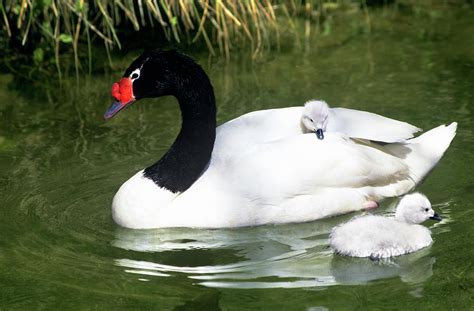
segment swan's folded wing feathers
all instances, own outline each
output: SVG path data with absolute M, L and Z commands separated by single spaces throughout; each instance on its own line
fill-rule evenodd
M 226 174 L 231 175 L 234 180 L 244 180 L 251 181 L 252 187 L 247 184 L 242 186 L 247 189 L 264 187 L 273 192 L 280 191 L 287 193 L 312 193 L 319 187 L 349 187 L 354 188 L 370 186 L 384 186 L 398 181 L 408 177 L 408 168 L 400 159 L 376 149 L 367 146 L 359 145 L 336 134 L 329 133 L 323 141 L 318 140 L 311 134 L 297 135 L 268 143 L 259 144 L 239 157 L 234 156 L 231 163 L 227 161 Z M 266 174 L 260 175 L 255 172 L 264 170 Z
M 289 108 L 272 109 L 256 111 L 251 112 L 229 121 L 221 125 L 217 129 L 217 134 L 215 147 L 219 148 L 236 150 L 246 145 L 256 144 L 264 142 L 271 141 L 302 133 L 300 120 L 302 112 L 302 107 L 287 107 Z
M 396 120 L 372 113 L 358 110 L 343 108 L 332 108 L 330 111 L 329 119 L 327 127 L 327 131 L 341 132 L 351 137 L 383 142 L 389 143 L 400 142 L 413 137 L 415 133 L 422 130 L 408 123 Z

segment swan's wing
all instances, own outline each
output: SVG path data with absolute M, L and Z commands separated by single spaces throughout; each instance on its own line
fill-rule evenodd
M 357 144 L 335 133 L 329 133 L 324 140 L 318 140 L 313 134 L 301 134 L 268 143 L 261 144 L 238 155 L 233 154 L 233 161 L 226 162 L 225 173 L 227 177 L 233 179 L 234 186 L 250 193 L 257 192 L 260 197 L 268 192 L 268 197 L 290 197 L 303 194 L 314 194 L 320 187 L 345 188 L 383 187 L 408 178 L 409 172 L 407 167 L 402 160 L 380 150 L 364 145 Z
M 163 214 L 169 213 L 179 220 L 176 226 L 190 225 L 198 227 L 227 227 L 250 226 L 262 224 L 297 222 L 312 220 L 361 209 L 367 200 L 378 200 L 388 196 L 398 195 L 398 184 L 409 179 L 407 166 L 400 159 L 369 146 L 356 144 L 350 139 L 344 138 L 336 133 L 327 133 L 325 140 L 319 140 L 312 134 L 300 134 L 271 142 L 249 145 L 245 148 L 229 150 L 222 144 L 216 143 L 209 167 L 191 187 L 173 200 L 172 207 Z
M 216 144 L 224 144 L 229 148 L 239 148 L 242 144 L 251 145 L 264 142 L 277 140 L 286 137 L 302 133 L 301 123 L 300 121 L 303 107 L 291 107 L 285 108 L 254 111 L 243 115 L 227 122 L 219 126 L 217 130 Z
M 346 135 L 354 138 L 358 138 L 390 143 L 403 141 L 413 137 L 416 132 L 421 131 L 422 130 L 408 123 L 392 119 L 368 112 L 344 108 L 331 108 L 328 119 L 327 132 L 340 132 Z

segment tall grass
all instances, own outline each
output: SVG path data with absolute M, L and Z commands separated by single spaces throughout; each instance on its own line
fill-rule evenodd
M 109 56 L 112 49 L 116 47 L 121 48 L 120 29 L 130 27 L 139 32 L 144 27 L 159 27 L 168 41 L 183 42 L 191 44 L 201 40 L 206 44 L 211 54 L 219 53 L 228 57 L 235 45 L 249 44 L 252 58 L 256 57 L 274 41 L 278 42 L 280 31 L 277 20 L 281 18 L 287 19 L 290 26 L 295 15 L 305 15 L 308 21 L 315 16 L 318 18 L 324 13 L 325 5 L 335 5 L 348 1 L 298 0 L 143 0 L 36 0 L 5 0 L 0 3 L 0 13 L 6 35 L 11 40 L 17 40 L 23 45 L 30 43 L 33 47 L 33 57 L 36 62 L 41 62 L 45 56 L 45 50 L 53 51 L 56 66 L 60 75 L 60 54 L 64 46 L 72 46 L 77 74 L 81 70 L 79 45 L 86 45 L 90 71 L 92 52 L 91 46 L 93 42 L 101 42 L 105 47 Z

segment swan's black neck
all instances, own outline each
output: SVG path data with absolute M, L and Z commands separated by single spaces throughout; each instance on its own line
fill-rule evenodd
M 208 164 L 210 159 L 214 144 L 216 133 L 216 110 L 214 94 L 212 86 L 207 76 L 201 68 L 192 72 L 192 75 L 184 77 L 175 77 L 171 80 L 173 85 L 171 94 L 177 98 L 180 106 L 182 118 L 182 127 L 176 139 L 166 154 L 157 162 L 144 170 L 144 176 L 154 181 L 157 185 L 173 192 L 183 192 L 189 188 L 200 176 Z

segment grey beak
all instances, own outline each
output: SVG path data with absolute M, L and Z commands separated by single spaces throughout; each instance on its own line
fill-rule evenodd
M 318 139 L 323 140 L 324 138 L 323 130 L 321 129 L 317 129 L 316 131 L 316 135 Z
M 440 215 L 436 213 L 431 217 L 430 218 L 430 219 L 438 221 L 441 221 L 442 219 Z

